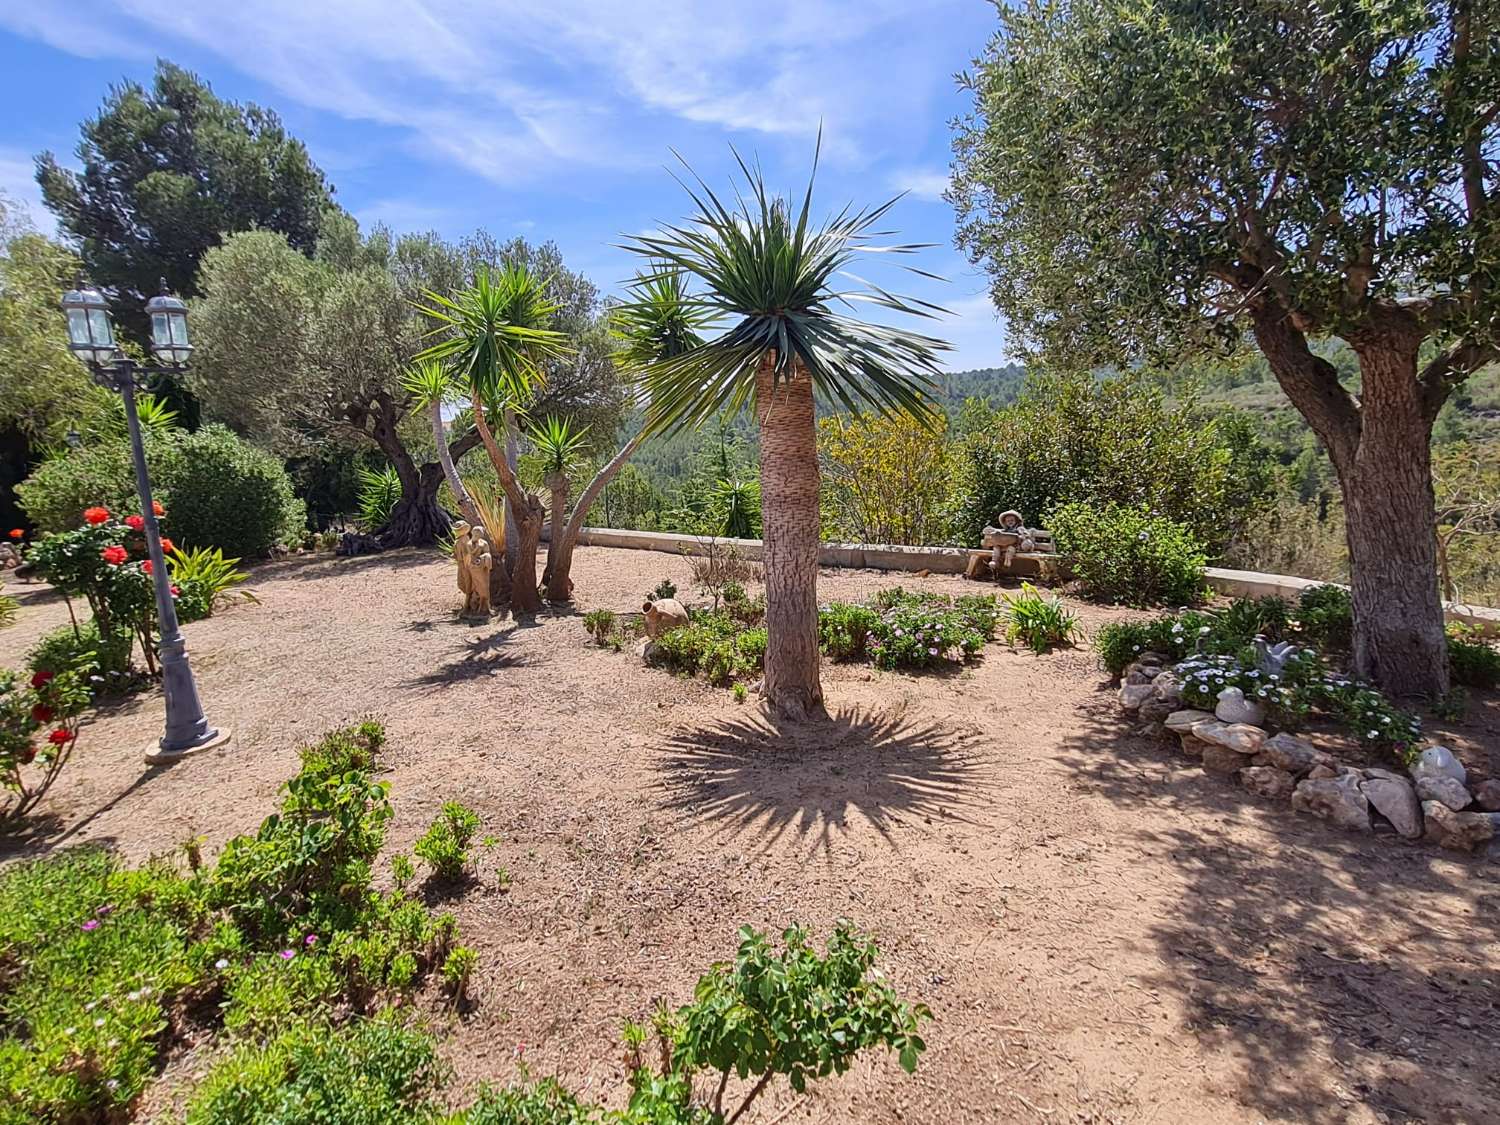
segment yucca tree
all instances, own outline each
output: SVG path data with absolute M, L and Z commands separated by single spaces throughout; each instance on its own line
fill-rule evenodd
M 692 301 L 699 309 L 729 322 L 728 330 L 675 358 L 652 365 L 646 376 L 648 430 L 655 432 L 694 426 L 720 412 L 751 405 L 759 425 L 768 637 L 763 691 L 774 714 L 798 720 L 824 714 L 819 669 L 816 586 L 820 523 L 814 404 L 817 398 L 855 412 L 864 408 L 930 418 L 942 340 L 864 321 L 851 314 L 857 301 L 903 314 L 935 317 L 941 308 L 857 281 L 858 289 L 841 289 L 835 279 L 865 253 L 911 254 L 923 246 L 876 243 L 890 233 L 874 229 L 896 200 L 858 211 L 849 207 L 818 223 L 810 217 L 817 160 L 798 209 L 767 191 L 760 168 L 749 166 L 735 154 L 748 188 L 728 207 L 696 174 L 687 189 L 695 211 L 684 223 L 630 238 L 625 247 L 657 263 L 654 274 L 683 272 L 702 287 Z
M 441 363 L 430 358 L 417 361 L 402 376 L 402 387 L 412 397 L 415 405 L 428 411 L 439 462 L 451 491 L 465 518 L 472 525 L 480 522 L 478 509 L 459 475 L 448 449 L 443 408 L 460 397 L 463 390 L 451 371 Z
M 534 452 L 538 459 L 541 479 L 549 495 L 549 546 L 543 581 L 551 601 L 551 577 L 562 538 L 563 521 L 573 478 L 580 474 L 587 445 L 588 426 L 576 426 L 571 419 L 555 415 L 548 415 L 528 427 L 528 435 Z
M 548 327 L 558 306 L 547 297 L 547 282 L 517 263 L 494 270 L 480 269 L 472 286 L 450 298 L 428 290 L 419 309 L 433 324 L 427 335 L 435 341 L 415 358 L 415 363 L 434 362 L 442 365 L 470 396 L 476 426 L 509 504 L 508 523 L 518 532 L 514 550 L 507 549 L 505 563 L 510 580 L 512 610 L 531 613 L 541 608 L 535 567 L 543 519 L 541 504 L 522 488 L 506 455 L 497 442 L 487 420 L 488 411 L 501 410 L 509 432 L 515 404 L 523 402 L 544 382 L 544 362 L 568 355 L 571 349 L 564 334 Z M 440 412 L 435 423 L 435 437 L 441 430 Z
M 611 332 L 620 344 L 615 361 L 625 366 L 639 384 L 653 365 L 680 357 L 703 345 L 702 333 L 713 324 L 712 311 L 688 299 L 685 276 L 679 271 L 657 271 L 649 277 L 638 277 L 631 289 L 631 299 L 611 310 Z M 561 537 L 553 524 L 553 539 L 549 545 L 547 599 L 558 603 L 571 597 L 570 562 L 586 517 L 599 495 L 650 433 L 645 425 L 599 470 L 580 495 Z

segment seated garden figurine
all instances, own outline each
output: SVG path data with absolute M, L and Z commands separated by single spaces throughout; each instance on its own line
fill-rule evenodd
M 458 588 L 465 598 L 463 616 L 488 617 L 491 613 L 490 580 L 493 563 L 493 547 L 483 527 L 472 526 L 465 521 L 458 521 L 454 526 L 454 557 L 458 570 Z

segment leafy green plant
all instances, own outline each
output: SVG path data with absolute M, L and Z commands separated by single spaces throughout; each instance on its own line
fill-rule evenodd
M 167 556 L 171 578 L 178 591 L 176 604 L 179 620 L 186 623 L 211 616 L 216 605 L 228 599 L 237 585 L 247 580 L 250 575 L 236 568 L 239 558 L 225 558 L 221 548 L 193 548 L 187 551 L 175 547 Z M 240 596 L 251 601 L 255 600 L 253 595 L 240 590 Z
M 0 592 L 0 628 L 10 627 L 14 623 L 19 607 L 17 600 Z M 0 580 L 0 591 L 4 590 L 4 582 Z
M 413 852 L 430 865 L 436 878 L 451 881 L 459 879 L 464 875 L 469 860 L 467 849 L 479 825 L 477 813 L 458 802 L 450 801 L 445 803 L 425 833 L 413 844 Z
M 738 682 L 733 685 L 732 693 L 734 700 L 737 704 L 741 704 L 745 702 L 748 697 L 748 692 L 744 684 Z
M 84 680 L 91 696 L 125 691 L 135 683 L 130 658 L 133 638 L 127 633 L 101 637 L 97 621 L 90 619 L 76 626 L 64 625 L 44 635 L 27 654 L 27 667 L 32 672 L 61 673 L 69 671 L 77 672 Z
M 942 595 L 916 592 L 911 594 L 897 587 L 878 593 L 874 602 L 882 608 L 869 650 L 877 666 L 885 670 L 930 668 L 951 661 L 964 661 L 976 655 L 995 634 L 1000 616 L 998 605 L 992 596 L 965 596 L 950 600 Z
M 450 992 L 454 1004 L 460 1006 L 466 1002 L 473 971 L 477 963 L 477 953 L 471 948 L 464 946 L 454 946 L 449 952 L 442 969 L 443 979 Z
M 394 467 L 388 466 L 378 470 L 371 470 L 362 466 L 358 469 L 358 498 L 360 523 L 366 531 L 373 532 L 384 527 L 389 520 L 391 513 L 401 496 L 401 482 Z
M 1321 650 L 1335 652 L 1347 652 L 1352 642 L 1353 628 L 1353 607 L 1350 592 L 1344 587 L 1330 584 L 1306 587 L 1299 596 L 1295 627 L 1297 636 L 1306 640 Z
M 1065 609 L 1060 598 L 1056 596 L 1045 597 L 1028 583 L 1023 583 L 1021 594 L 1003 596 L 1002 617 L 1006 624 L 1006 638 L 1012 644 L 1021 643 L 1040 655 L 1055 646 L 1071 643 L 1078 631 L 1077 617 Z
M 616 616 L 612 611 L 604 609 L 590 611 L 584 615 L 583 622 L 586 631 L 602 646 L 606 644 L 616 625 Z
M 880 626 L 880 613 L 872 607 L 858 604 L 835 602 L 822 607 L 819 612 L 820 645 L 823 652 L 833 659 L 843 661 L 858 661 L 867 658 L 870 638 Z
M 1166 604 L 1191 605 L 1203 600 L 1206 561 L 1203 548 L 1186 527 L 1139 507 L 1110 504 L 1098 506 L 1077 502 L 1058 507 L 1046 518 L 1061 553 L 1066 556 L 1085 592 L 1092 598 L 1134 605 Z
M 1490 689 L 1500 685 L 1500 647 L 1486 637 L 1479 628 L 1454 622 L 1447 627 L 1449 660 L 1452 677 L 1457 684 L 1484 689 Z
M 48 792 L 71 757 L 80 733 L 80 716 L 91 698 L 88 689 L 76 669 L 55 674 L 41 670 L 27 679 L 10 669 L 0 669 L 0 784 L 6 792 L 0 807 L 0 828 L 9 828 L 25 817 Z
M 675 599 L 677 592 L 677 587 L 670 579 L 664 578 L 657 585 L 648 596 L 651 600 Z
M 724 685 L 758 673 L 762 666 L 766 644 L 766 632 L 763 626 L 747 627 L 725 612 L 700 612 L 689 624 L 672 630 L 656 639 L 655 659 L 665 666 L 690 675 L 702 673 L 711 683 Z

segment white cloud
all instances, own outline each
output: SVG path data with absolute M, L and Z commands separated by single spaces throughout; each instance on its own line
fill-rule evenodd
M 56 224 L 53 215 L 44 205 L 39 187 L 35 179 L 35 168 L 32 155 L 16 149 L 0 148 L 0 193 L 6 196 L 8 201 L 16 204 L 31 226 L 42 233 L 55 234 Z
M 907 168 L 894 171 L 890 176 L 888 182 L 892 190 L 907 193 L 914 199 L 930 202 L 940 202 L 949 182 L 947 169 Z

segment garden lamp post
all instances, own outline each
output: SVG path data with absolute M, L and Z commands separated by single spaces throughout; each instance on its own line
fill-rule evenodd
M 186 304 L 165 293 L 148 300 L 145 307 L 151 322 L 151 348 L 156 364 L 142 364 L 118 352 L 107 303 L 99 291 L 86 287 L 66 292 L 61 303 L 67 318 L 70 350 L 88 367 L 96 384 L 122 394 L 151 570 L 160 632 L 160 658 L 166 714 L 163 736 L 146 750 L 146 761 L 159 765 L 228 743 L 230 731 L 211 727 L 202 708 L 176 613 L 154 507 L 134 394 L 149 376 L 179 374 L 184 370 L 192 349 L 188 341 Z

